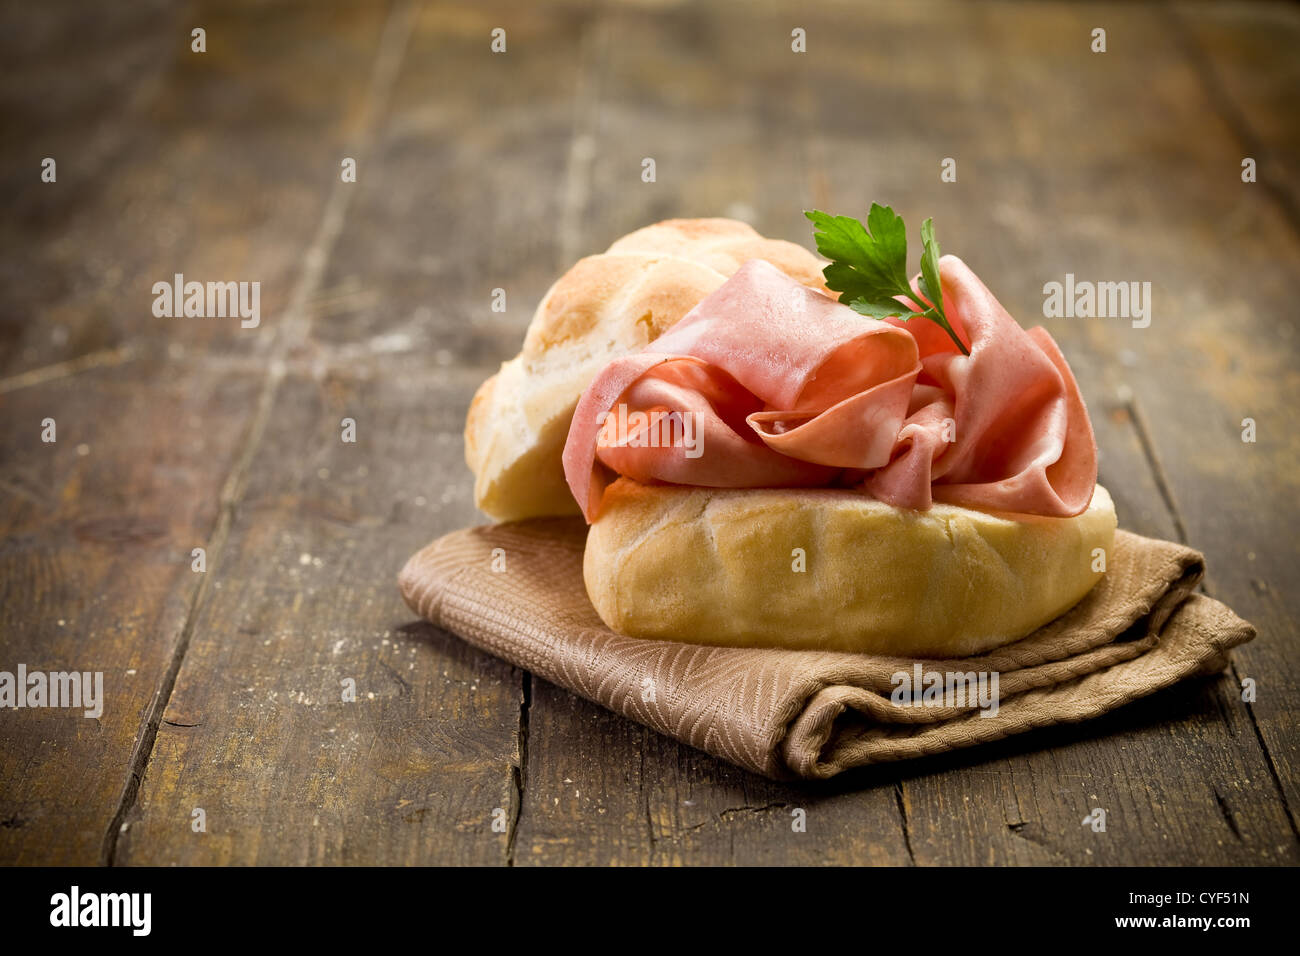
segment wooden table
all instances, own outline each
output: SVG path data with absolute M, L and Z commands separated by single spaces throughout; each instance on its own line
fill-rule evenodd
M 0 669 L 104 671 L 107 701 L 99 720 L 51 709 L 0 712 L 0 863 L 489 863 L 1265 864 L 1300 861 L 1297 544 L 1300 250 L 1300 11 L 1286 3 L 531 4 L 367 2 L 15 5 L 1 34 L 7 71 L 0 363 Z M 812 244 L 804 207 L 860 214 L 872 199 L 892 202 L 911 224 L 933 215 L 945 250 L 960 253 L 1025 324 L 1045 323 L 1068 355 L 1093 414 L 1107 484 L 1126 528 L 1188 542 L 1208 554 L 1208 589 L 1260 629 L 1222 678 L 1189 683 L 1086 725 L 1050 730 L 942 759 L 869 769 L 822 786 L 777 785 L 670 741 L 412 621 L 394 586 L 404 558 L 436 535 L 478 521 L 460 441 L 472 390 L 517 348 L 538 297 L 577 258 L 662 217 L 744 217 L 766 234 Z M 1153 283 L 1150 328 L 1121 319 L 1042 319 L 1043 286 L 1064 278 Z M 260 281 L 262 321 L 154 317 L 152 285 L 178 273 L 197 281 Z M 1080 825 L 1093 806 L 1107 809 L 1106 833 Z M 791 809 L 807 810 L 807 833 L 791 832 Z M 489 50 L 494 27 L 507 30 L 507 53 Z M 42 158 L 56 159 L 57 182 L 41 182 Z M 356 420 L 356 443 L 340 441 L 342 418 Z M 940 182 L 943 159 L 956 159 L 957 182 Z M 340 180 L 344 157 L 357 160 L 357 182 Z M 656 182 L 641 182 L 642 158 L 656 159 Z M 44 418 L 57 420 L 57 442 L 40 441 Z M 794 28 L 806 30 L 807 54 L 791 52 Z M 1243 158 L 1257 161 L 1258 182 L 1242 182 Z M 191 52 L 193 28 L 206 30 L 206 53 Z M 1091 52 L 1096 27 L 1106 29 L 1107 52 Z

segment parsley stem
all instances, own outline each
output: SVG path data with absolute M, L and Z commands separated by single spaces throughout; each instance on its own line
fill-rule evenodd
M 963 354 L 969 356 L 970 352 L 947 321 L 943 313 L 917 296 L 909 288 L 906 294 L 922 309 L 918 314 L 933 321 L 944 329 Z
M 894 306 L 904 306 L 900 299 L 905 295 L 915 304 L 916 310 L 907 307 L 907 314 L 898 316 L 905 321 L 917 315 L 930 319 L 944 329 L 963 354 L 969 356 L 970 352 L 948 322 L 943 310 L 939 270 L 940 248 L 934 236 L 933 219 L 926 219 L 921 226 L 922 254 L 919 284 L 936 298 L 933 303 L 924 302 L 913 290 L 907 278 L 906 229 L 902 219 L 889 207 L 873 202 L 865 223 L 851 217 L 834 216 L 819 210 L 806 210 L 805 215 L 813 224 L 817 251 L 831 262 L 823 270 L 827 288 L 840 293 L 840 301 L 862 314 L 877 319 L 895 317 Z
M 969 356 L 970 353 L 968 349 L 955 332 L 944 317 L 940 316 L 931 316 L 932 319 L 943 328 L 957 345 L 963 354 Z

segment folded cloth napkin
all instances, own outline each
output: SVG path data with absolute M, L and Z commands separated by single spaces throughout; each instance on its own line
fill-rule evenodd
M 851 767 L 934 754 L 1000 739 L 1030 729 L 1095 717 L 1192 675 L 1213 673 L 1226 667 L 1229 649 L 1254 637 L 1254 629 L 1221 603 L 1194 591 L 1204 572 L 1204 556 L 1189 547 L 1118 531 L 1103 580 L 1074 608 L 1026 638 L 976 658 L 924 660 L 845 653 L 705 646 L 625 637 L 605 627 L 587 598 L 581 569 L 586 529 L 581 519 L 539 519 L 465 529 L 441 537 L 410 558 L 398 580 L 411 609 L 474 646 L 673 738 L 771 778 L 829 778 Z M 892 699 L 900 674 L 916 677 L 918 663 L 925 674 L 998 674 L 997 711 L 974 700 L 933 706 Z

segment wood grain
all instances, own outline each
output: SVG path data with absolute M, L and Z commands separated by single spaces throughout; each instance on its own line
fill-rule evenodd
M 369 69 L 387 9 L 362 2 L 295 5 L 240 3 L 196 3 L 186 10 L 161 3 L 88 11 L 84 5 L 34 5 L 21 11 L 22 24 L 4 32 L 15 48 L 5 62 L 14 75 L 6 118 L 23 150 L 7 151 L 2 173 L 9 206 L 0 233 L 0 376 L 11 376 L 82 357 L 127 349 L 136 353 L 258 356 L 262 353 L 289 299 L 326 198 L 363 120 Z M 179 273 L 191 281 L 260 281 L 261 326 L 244 330 L 235 318 L 155 318 L 153 284 Z M 190 29 L 198 24 L 208 31 L 207 53 L 190 52 Z M 57 183 L 40 182 L 41 159 L 57 160 Z M 46 42 L 22 44 L 21 37 L 46 36 Z
M 90 865 L 98 863 L 157 695 L 164 692 L 201 574 L 192 572 L 192 548 L 207 547 L 218 517 L 221 488 L 237 454 L 249 416 L 230 410 L 249 409 L 258 384 L 249 374 L 217 376 L 183 362 L 165 366 L 135 362 L 0 395 L 0 670 L 103 672 L 104 703 L 100 718 L 85 718 L 83 709 L 0 711 L 0 863 Z M 55 419 L 57 442 L 48 445 L 41 440 L 43 419 Z
M 1197 243 L 1187 270 L 1223 294 L 1206 309 L 1197 287 L 1177 290 L 1168 312 L 1190 318 L 1186 347 L 1170 355 L 1169 378 L 1197 382 L 1196 389 L 1162 388 L 1147 380 L 1137 389 L 1154 460 L 1166 478 L 1170 502 L 1181 514 L 1189 539 L 1212 541 L 1221 559 L 1213 565 L 1207 589 L 1258 624 L 1263 639 L 1243 648 L 1233 669 L 1234 678 L 1257 681 L 1259 699 L 1249 707 L 1253 729 L 1267 750 L 1272 775 L 1284 794 L 1293 832 L 1300 799 L 1300 732 L 1293 703 L 1300 688 L 1300 579 L 1294 533 L 1300 514 L 1300 438 L 1292 424 L 1300 394 L 1300 327 L 1292 307 L 1300 288 L 1300 198 L 1296 124 L 1290 119 L 1300 82 L 1294 57 L 1286 53 L 1300 36 L 1300 21 L 1266 5 L 1217 9 L 1199 5 L 1184 12 L 1196 50 L 1206 51 L 1200 74 L 1204 95 L 1234 134 L 1201 144 L 1219 162 L 1229 162 L 1242 147 L 1261 154 L 1259 190 L 1244 184 L 1225 191 L 1206 212 L 1231 224 L 1230 241 Z M 1246 418 L 1255 423 L 1256 441 L 1245 441 Z M 1251 277 L 1248 291 L 1237 285 L 1242 275 Z
M 1232 133 L 1243 157 L 1250 156 L 1257 161 L 1258 185 L 1277 200 L 1296 229 L 1300 229 L 1300 130 L 1294 120 L 1295 103 L 1300 83 L 1300 65 L 1293 54 L 1300 39 L 1300 24 L 1290 8 L 1269 3 L 1193 3 L 1170 7 L 1170 24 L 1199 74 L 1207 97 Z
M 456 460 L 446 454 L 466 409 L 438 379 L 394 380 L 329 373 L 321 378 L 287 378 L 257 455 L 210 593 L 202 608 L 134 808 L 118 848 L 117 861 L 126 864 L 480 863 L 505 861 L 506 834 L 491 831 L 494 809 L 512 811 L 521 675 L 426 625 L 414 626 L 395 586 L 395 571 L 422 542 L 472 520 L 472 506 Z M 357 420 L 357 443 L 341 442 L 339 422 L 346 416 Z M 191 831 L 195 807 L 205 809 L 207 832 Z M 356 701 L 344 701 L 345 680 L 355 680 Z
M 485 371 L 470 371 L 478 357 L 521 335 L 532 306 L 555 274 L 552 223 L 562 200 L 574 77 L 554 67 L 574 35 L 565 22 L 528 14 L 508 20 L 508 55 L 493 59 L 486 38 L 496 21 L 490 9 L 434 6 L 422 10 L 359 181 L 346 223 L 303 316 L 310 329 L 288 347 L 292 369 L 317 369 L 316 377 L 291 375 L 274 398 L 266 433 L 231 540 L 232 569 L 201 618 L 166 720 L 203 729 L 165 725 L 119 858 L 124 862 L 357 863 L 503 863 L 509 858 L 520 789 L 522 674 L 424 624 L 413 625 L 396 591 L 395 574 L 409 554 L 436 535 L 476 520 L 460 444 L 465 411 Z M 499 214 L 532 224 L 532 230 L 481 220 L 498 195 L 522 183 L 536 183 L 525 203 Z M 430 101 L 430 92 L 469 74 L 485 77 L 478 95 Z M 205 799 L 216 804 L 209 833 L 190 839 L 188 814 Z M 338 421 L 347 413 L 370 437 L 353 448 L 338 442 Z M 349 675 L 365 693 L 355 705 L 338 702 L 338 682 Z M 491 288 L 507 287 L 507 312 L 491 313 Z M 318 575 L 318 559 L 327 579 L 304 590 L 301 575 Z M 521 83 L 534 94 L 528 109 L 515 102 Z M 512 136 L 529 137 L 529 150 L 514 153 Z M 229 672 L 260 675 L 260 682 L 218 677 Z M 305 464 L 297 475 L 286 464 L 285 451 Z M 268 789 L 266 767 L 277 767 L 275 789 Z M 229 640 L 253 630 L 260 640 Z
M 372 348 L 414 368 L 476 365 L 492 369 L 516 352 L 535 305 L 550 284 L 571 264 L 563 261 L 555 238 L 565 205 L 584 6 L 549 11 L 511 4 L 433 4 L 422 8 L 392 93 L 388 121 L 377 131 L 372 157 L 359 172 L 354 210 L 334 252 L 312 311 L 312 341 L 341 360 Z M 507 52 L 495 55 L 490 48 L 490 31 L 498 26 L 507 31 Z M 493 289 L 505 291 L 505 311 L 493 311 Z
M 103 669 L 112 699 L 96 734 L 75 721 L 44 715 L 39 739 L 25 721 L 6 722 L 2 746 L 5 753 L 3 859 L 28 862 L 93 864 L 112 850 L 118 812 L 130 798 L 185 645 L 190 608 L 202 578 L 190 571 L 190 549 L 218 544 L 223 485 L 239 464 L 266 371 L 257 353 L 270 338 L 328 194 L 302 173 L 312 167 L 328 184 L 338 164 L 320 146 L 341 145 L 355 126 L 364 89 L 353 91 L 345 70 L 359 64 L 364 77 L 384 11 L 358 4 L 319 11 L 312 19 L 323 42 L 310 48 L 278 40 L 303 26 L 300 12 L 206 7 L 193 12 L 209 32 L 208 54 L 189 53 L 189 22 L 173 10 L 138 6 L 91 11 L 56 7 L 24 8 L 19 29 L 0 31 L 16 47 L 6 59 L 15 76 L 8 120 L 32 152 L 7 154 L 3 174 L 11 211 L 0 228 L 1 309 L 0 394 L 5 404 L 4 507 L 14 516 L 6 533 L 6 661 Z M 246 331 L 221 319 L 159 319 L 152 314 L 151 284 L 180 271 L 198 279 L 262 281 L 263 326 Z M 252 102 L 284 112 L 287 118 L 262 130 L 247 122 Z M 38 160 L 48 154 L 58 161 L 58 182 L 40 184 Z M 40 444 L 40 420 L 58 421 L 60 445 Z M 320 83 L 303 85 L 300 77 L 328 63 L 333 73 Z

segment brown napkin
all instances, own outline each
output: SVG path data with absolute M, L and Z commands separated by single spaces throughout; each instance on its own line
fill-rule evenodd
M 687 744 L 772 778 L 826 778 L 856 766 L 928 755 L 987 742 L 1039 727 L 1092 718 L 1190 676 L 1225 668 L 1229 649 L 1254 637 L 1254 629 L 1221 603 L 1194 591 L 1204 572 L 1204 556 L 1188 547 L 1118 531 L 1103 580 L 1074 609 L 1019 642 L 975 658 L 919 661 L 925 672 L 998 672 L 1000 703 L 994 716 L 982 716 L 978 706 L 912 706 L 891 702 L 895 673 L 915 674 L 913 659 L 829 652 L 714 647 L 623 637 L 604 626 L 586 596 L 581 569 L 586 528 L 579 519 L 541 519 L 461 530 L 436 540 L 409 560 L 399 579 L 404 599 L 421 616 L 491 654 Z

